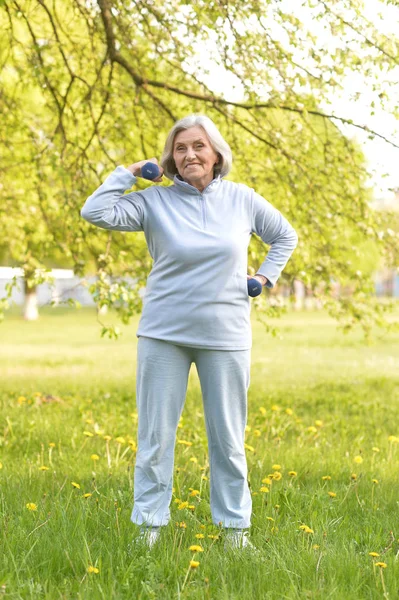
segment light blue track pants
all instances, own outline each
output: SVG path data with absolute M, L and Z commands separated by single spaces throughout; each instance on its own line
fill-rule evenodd
M 178 423 L 184 406 L 191 363 L 195 363 L 200 380 L 208 441 L 210 472 L 210 504 L 213 522 L 227 527 L 246 528 L 250 526 L 252 501 L 247 481 L 247 466 L 244 445 L 245 428 L 247 419 L 247 394 L 250 378 L 250 350 L 238 351 L 228 351 L 192 348 L 146 337 L 139 337 L 138 343 L 136 392 L 138 416 L 138 443 L 134 479 L 134 505 L 131 517 L 133 523 L 148 526 L 161 526 L 169 523 L 173 480 L 174 452 Z

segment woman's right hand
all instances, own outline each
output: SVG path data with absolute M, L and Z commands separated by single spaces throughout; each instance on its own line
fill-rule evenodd
M 150 162 L 156 164 L 158 167 L 160 172 L 160 176 L 155 179 L 151 181 L 158 182 L 162 181 L 163 171 L 162 167 L 159 166 L 158 160 L 154 157 L 152 157 L 152 158 L 134 163 L 126 168 L 136 177 L 141 177 L 141 169 L 146 163 Z

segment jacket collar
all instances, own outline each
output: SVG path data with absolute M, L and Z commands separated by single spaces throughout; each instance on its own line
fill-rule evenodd
M 179 175 L 175 175 L 173 179 L 174 184 L 181 190 L 187 193 L 195 195 L 202 194 L 207 194 L 216 191 L 220 184 L 222 179 L 219 175 L 212 180 L 205 189 L 201 192 L 196 188 L 190 184 L 184 181 Z

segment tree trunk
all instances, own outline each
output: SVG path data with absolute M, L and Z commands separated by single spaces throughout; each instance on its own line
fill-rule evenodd
M 30 321 L 37 320 L 39 316 L 38 308 L 37 293 L 37 286 L 30 287 L 25 278 L 24 282 L 24 286 L 25 296 L 23 310 L 23 319 Z

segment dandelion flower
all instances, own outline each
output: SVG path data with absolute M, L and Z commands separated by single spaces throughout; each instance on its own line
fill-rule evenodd
M 277 464 L 276 464 L 272 465 L 272 467 L 273 471 L 277 471 L 281 470 L 282 466 L 281 468 L 281 465 Z
M 192 497 L 198 496 L 200 494 L 199 490 L 194 489 L 190 492 L 189 496 Z
M 200 563 L 199 561 L 191 560 L 190 562 L 190 566 L 193 570 L 194 569 L 198 567 Z
M 363 459 L 362 456 L 358 455 L 354 457 L 354 462 L 357 464 L 361 464 L 363 463 Z
M 259 491 L 263 493 L 269 493 L 269 489 L 265 486 L 261 486 Z
M 115 440 L 118 444 L 123 445 L 127 442 L 126 441 L 124 437 L 120 436 L 116 438 L 115 439 Z
M 244 447 L 248 450 L 252 452 L 256 451 L 254 450 L 256 449 L 252 446 L 246 443 L 244 443 Z
M 188 507 L 189 503 L 186 501 L 182 502 L 181 501 L 177 508 L 180 510 L 181 510 Z
M 375 565 L 376 566 L 383 568 L 386 568 L 387 566 L 388 565 L 384 562 L 376 562 Z
M 195 510 L 196 506 L 195 508 L 195 505 L 189 504 L 187 508 L 190 510 Z
M 95 454 L 92 454 L 91 457 L 92 460 L 95 461 L 99 460 L 100 456 L 99 458 L 99 455 Z
M 277 471 L 276 470 L 273 474 L 273 480 L 277 481 L 281 480 L 282 476 L 281 472 Z
M 272 479 L 269 477 L 264 477 L 266 478 L 262 479 L 262 483 L 266 484 L 267 485 L 271 485 L 272 483 Z
M 71 482 L 71 485 L 75 488 L 80 489 L 81 486 L 79 486 L 81 485 L 75 482 Z
M 251 427 L 248 425 L 246 425 L 245 428 L 245 432 L 249 432 L 251 431 Z
M 379 482 L 377 479 L 372 479 L 372 482 L 377 485 Z
M 297 472 L 295 471 L 290 471 L 289 470 L 288 475 L 292 477 L 296 477 L 297 476 Z
M 321 547 L 317 544 L 315 544 L 311 547 L 315 550 L 316 550 L 320 548 Z
M 84 435 L 87 437 L 94 437 L 94 434 L 93 433 L 88 431 L 84 431 L 83 434 Z
M 39 470 L 44 471 L 48 471 L 49 469 L 50 468 L 44 465 L 43 465 L 39 467 Z
M 265 518 L 267 519 L 265 520 L 268 520 L 272 522 L 276 521 L 275 520 L 275 519 L 269 516 Z
M 34 503 L 27 503 L 26 506 L 27 509 L 31 511 L 37 511 L 37 505 Z
M 272 405 L 271 410 L 274 412 L 278 412 L 280 411 L 280 407 L 277 405 Z
M 267 412 L 265 408 L 262 405 L 259 409 L 259 410 L 263 417 L 264 416 L 265 416 Z
M 208 477 L 206 475 L 202 474 L 201 479 L 205 481 L 208 481 Z
M 315 425 L 318 427 L 322 427 L 323 425 L 323 421 L 321 420 L 315 420 Z
M 18 404 L 22 405 L 23 404 L 26 402 L 26 397 L 22 396 L 19 396 L 17 400 Z
M 88 498 L 92 496 L 92 493 L 85 493 L 83 496 L 83 498 Z
M 255 429 L 253 433 L 255 437 L 260 437 L 261 435 L 261 431 L 259 429 Z
M 203 539 L 205 537 L 204 534 L 200 533 L 198 533 L 194 536 L 198 539 Z
M 379 553 L 375 552 L 369 552 L 369 554 L 368 552 L 369 556 L 375 557 L 379 557 L 380 555 Z
M 197 463 L 198 463 L 198 459 L 195 457 L 190 457 L 190 462 Z
M 322 475 L 322 480 L 327 481 L 331 480 L 331 476 L 327 475 L 323 476 Z
M 51 442 L 47 445 L 51 448 L 53 448 L 57 445 L 53 442 Z
M 110 441 L 112 438 L 112 436 L 108 435 L 104 435 L 103 438 L 105 441 Z
M 189 548 L 190 551 L 195 552 L 202 552 L 204 551 L 202 547 L 203 546 L 197 545 L 191 545 Z
M 372 451 L 376 453 L 380 452 L 380 449 L 378 447 L 374 447 L 373 446 Z
M 89 565 L 87 568 L 87 572 L 90 573 L 98 574 L 99 573 L 99 569 L 93 566 Z
M 351 475 L 351 479 L 353 480 L 357 480 L 357 474 L 353 473 Z
M 4 468 L 3 467 L 3 465 L 0 461 L 0 469 Z
M 335 498 L 337 495 L 335 492 L 329 491 L 328 494 L 331 498 Z
M 293 414 L 293 410 L 290 408 L 286 408 L 285 411 L 286 414 L 290 416 Z
M 208 534 L 208 538 L 211 539 L 219 539 L 219 535 L 212 534 Z
M 391 435 L 388 437 L 388 441 L 392 443 L 397 444 L 399 442 L 399 438 L 397 436 Z
M 317 428 L 314 426 L 310 426 L 305 430 L 309 433 L 315 433 L 317 432 Z

